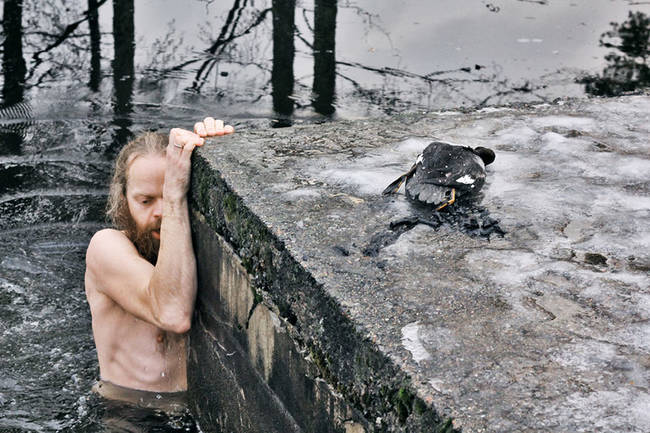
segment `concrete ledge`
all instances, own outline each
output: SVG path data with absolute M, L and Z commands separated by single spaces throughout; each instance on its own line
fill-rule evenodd
M 375 431 L 376 423 L 380 430 L 397 431 L 409 426 L 420 431 L 444 431 L 436 414 L 415 396 L 407 376 L 388 360 L 366 336 L 358 332 L 334 300 L 322 287 L 290 254 L 285 247 L 200 156 L 195 160 L 193 169 L 195 210 L 193 220 L 194 241 L 199 271 L 199 292 L 196 318 L 191 334 L 189 379 L 200 424 L 204 431 L 294 431 L 317 432 L 342 431 L 348 432 Z M 241 260 L 235 249 L 245 254 Z M 219 233 L 229 237 L 227 243 Z
M 650 296 L 647 279 L 648 263 L 647 197 L 650 187 L 641 173 L 648 173 L 648 96 L 511 109 L 494 109 L 473 113 L 436 113 L 383 120 L 343 122 L 270 131 L 251 128 L 202 147 L 194 158 L 192 185 L 193 231 L 199 265 L 200 291 L 191 339 L 189 377 L 199 421 L 204 431 L 450 431 L 456 427 L 468 431 L 644 431 L 650 428 L 648 387 Z M 386 243 L 372 256 L 363 253 L 379 234 L 387 233 L 389 222 L 415 211 L 403 197 L 385 198 L 379 192 L 408 166 L 432 138 L 495 148 L 498 157 L 489 174 L 481 203 L 508 233 L 502 238 L 474 238 L 449 225 L 436 230 L 420 226 Z

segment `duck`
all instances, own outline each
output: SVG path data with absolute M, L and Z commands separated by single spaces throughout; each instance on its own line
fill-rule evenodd
M 476 195 L 484 185 L 486 176 L 485 167 L 495 161 L 495 152 L 489 148 L 458 145 L 442 141 L 434 141 L 426 147 L 409 170 L 394 181 L 383 190 L 383 195 L 396 194 L 405 181 L 405 191 L 408 198 L 426 205 L 435 206 L 435 210 L 439 211 L 453 204 L 461 197 Z

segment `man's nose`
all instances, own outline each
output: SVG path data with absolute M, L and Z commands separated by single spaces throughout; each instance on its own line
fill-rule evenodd
M 161 218 L 162 214 L 162 210 L 163 204 L 161 199 L 158 200 L 157 199 L 153 209 L 153 216 L 156 218 Z

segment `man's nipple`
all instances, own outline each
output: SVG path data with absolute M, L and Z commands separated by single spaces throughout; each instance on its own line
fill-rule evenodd
M 162 332 L 157 335 L 156 339 L 158 343 L 163 343 L 165 340 L 165 336 Z

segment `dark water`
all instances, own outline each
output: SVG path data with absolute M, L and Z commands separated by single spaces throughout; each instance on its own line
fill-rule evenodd
M 103 211 L 113 158 L 127 139 L 138 131 L 179 126 L 188 128 L 207 113 L 227 119 L 239 129 L 284 126 L 306 122 L 496 104 L 549 101 L 559 97 L 586 97 L 588 92 L 608 94 L 641 88 L 648 83 L 647 60 L 635 44 L 648 25 L 637 12 L 650 14 L 650 4 L 621 0 L 527 1 L 315 1 L 201 1 L 143 0 L 3 1 L 2 100 L 0 107 L 0 431 L 102 431 L 101 406 L 89 390 L 98 370 L 83 287 L 84 255 L 90 236 L 104 225 Z

